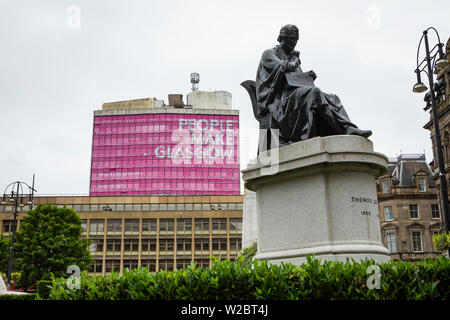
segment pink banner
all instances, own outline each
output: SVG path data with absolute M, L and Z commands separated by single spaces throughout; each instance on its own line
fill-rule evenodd
M 207 194 L 238 195 L 240 191 L 240 181 L 238 135 L 239 129 L 238 116 L 230 115 L 159 114 L 145 114 L 141 115 L 111 116 L 95 116 L 94 121 L 94 129 L 92 153 L 90 195 L 140 195 L 163 194 Z

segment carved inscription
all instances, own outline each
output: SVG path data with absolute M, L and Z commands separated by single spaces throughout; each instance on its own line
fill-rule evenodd
M 375 199 L 364 197 L 356 197 L 352 196 L 350 200 L 354 203 L 367 204 L 372 204 L 376 205 L 378 203 L 377 199 Z M 371 211 L 367 210 L 363 210 L 359 213 L 363 216 L 371 216 Z
M 377 199 L 373 199 L 364 197 L 351 197 L 352 201 L 352 202 L 357 203 L 366 203 L 377 204 Z

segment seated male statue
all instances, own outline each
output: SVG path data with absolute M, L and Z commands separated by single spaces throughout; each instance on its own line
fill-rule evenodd
M 280 146 L 321 136 L 345 134 L 362 136 L 367 138 L 373 133 L 369 130 L 361 130 L 351 122 L 338 96 L 322 92 L 319 88 L 314 86 L 316 75 L 314 71 L 303 73 L 300 65 L 299 52 L 294 50 L 299 38 L 298 28 L 294 25 L 286 25 L 281 28 L 278 40 L 280 44 L 271 49 L 265 50 L 261 58 L 257 72 L 256 83 L 257 113 L 262 117 L 271 114 L 271 127 L 279 130 L 279 140 Z

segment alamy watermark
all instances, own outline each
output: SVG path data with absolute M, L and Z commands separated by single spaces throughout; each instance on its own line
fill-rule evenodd
M 381 10 L 380 6 L 376 5 L 370 5 L 366 10 L 367 19 L 366 20 L 366 27 L 371 30 L 380 30 L 381 28 Z
M 69 290 L 74 290 L 81 289 L 81 272 L 80 268 L 76 265 L 70 265 L 67 269 L 66 273 L 70 275 L 66 282 L 67 286 Z
M 368 289 L 381 289 L 381 274 L 380 267 L 377 265 L 372 265 L 368 267 L 367 272 L 368 274 L 372 274 L 367 278 L 366 285 Z
M 81 29 L 81 8 L 77 5 L 71 5 L 66 8 L 66 14 L 68 15 L 66 21 L 66 26 L 68 30 L 76 30 Z

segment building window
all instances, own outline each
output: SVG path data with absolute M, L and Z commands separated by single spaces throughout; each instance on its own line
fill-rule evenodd
M 105 263 L 105 271 L 106 273 L 110 273 L 113 271 L 119 272 L 120 270 L 120 260 L 106 260 Z
M 383 180 L 382 183 L 383 194 L 389 194 L 391 191 L 390 182 L 387 180 Z
M 156 234 L 157 228 L 157 220 L 156 218 L 154 219 L 143 219 L 142 222 L 142 233 L 145 234 L 152 234 L 150 233 Z
M 102 255 L 103 253 L 103 248 L 104 240 L 102 239 L 94 239 L 93 238 L 92 243 L 89 247 L 89 249 L 92 255 Z
M 192 220 L 191 218 L 188 218 L 184 219 L 177 219 L 177 233 L 192 233 Z
M 108 219 L 107 222 L 107 233 L 110 234 L 121 234 L 122 232 L 122 220 L 120 219 Z
M 157 240 L 155 239 L 142 239 L 142 255 L 155 255 L 156 253 Z
M 426 192 L 426 179 L 424 178 L 418 178 L 418 182 L 419 192 Z
M 219 257 L 226 257 L 227 253 L 227 239 L 225 238 L 213 238 L 212 241 L 212 252 L 214 256 Z
M 87 221 L 88 220 L 85 219 L 81 220 L 81 226 L 82 234 L 85 234 L 87 230 Z
M 101 274 L 102 272 L 103 261 L 101 260 L 93 260 L 90 266 L 90 272 L 92 273 Z
M 127 269 L 126 268 L 130 270 L 134 269 L 138 267 L 138 260 L 125 260 L 124 258 L 123 263 L 123 270 Z
M 90 230 L 89 234 L 92 235 L 103 235 L 104 231 L 104 220 L 90 220 Z
M 195 254 L 205 254 L 209 255 L 209 239 L 195 239 Z
M 121 253 L 121 240 L 119 239 L 109 239 L 111 240 L 107 240 L 107 255 L 120 255 Z
M 160 234 L 163 233 L 173 233 L 174 229 L 174 219 L 160 219 L 159 222 L 159 226 Z
M 437 204 L 431 204 L 431 208 L 432 218 L 440 218 L 440 216 L 439 205 Z
M 397 252 L 396 243 L 396 237 L 395 233 L 387 233 L 386 236 L 387 250 L 388 248 L 389 253 L 392 253 Z
M 174 239 L 160 239 L 159 242 L 159 255 L 173 255 L 174 247 Z
M 172 271 L 174 267 L 174 260 L 172 259 L 160 259 L 159 262 L 159 270 L 163 270 Z
M 177 255 L 191 255 L 192 253 L 192 239 L 177 239 Z
M 3 220 L 3 226 L 2 233 L 11 233 L 13 230 L 13 220 Z
M 177 259 L 177 268 L 178 270 L 183 269 L 184 269 L 190 265 L 191 261 L 190 259 Z
M 242 248 L 242 239 L 240 238 L 230 238 L 230 254 L 233 255 L 237 255 Z
M 392 206 L 385 206 L 384 209 L 385 217 L 385 221 L 389 221 L 394 219 L 393 214 Z
M 156 260 L 152 259 L 148 260 L 141 260 L 141 267 L 143 267 L 147 268 L 149 272 L 155 272 L 156 270 Z
M 230 234 L 238 234 L 242 233 L 242 218 L 230 218 L 229 221 L 230 227 L 229 225 L 230 230 Z
M 125 219 L 125 234 L 139 234 L 139 219 Z
M 420 232 L 412 232 L 412 237 L 413 251 L 416 252 L 421 252 L 423 251 L 422 244 L 422 233 Z
M 210 264 L 210 263 L 209 259 L 196 259 L 195 262 L 199 268 L 209 268 Z
M 226 234 L 227 232 L 227 223 L 226 218 L 217 219 L 213 218 L 212 221 L 212 232 L 215 233 Z
M 410 218 L 413 219 L 417 219 L 419 218 L 418 205 L 416 204 L 410 204 L 409 207 Z
M 124 239 L 124 254 L 129 255 L 138 255 L 139 251 L 139 240 L 137 239 Z
M 209 234 L 209 219 L 207 218 L 197 218 L 193 221 L 195 221 L 195 233 L 198 233 Z

